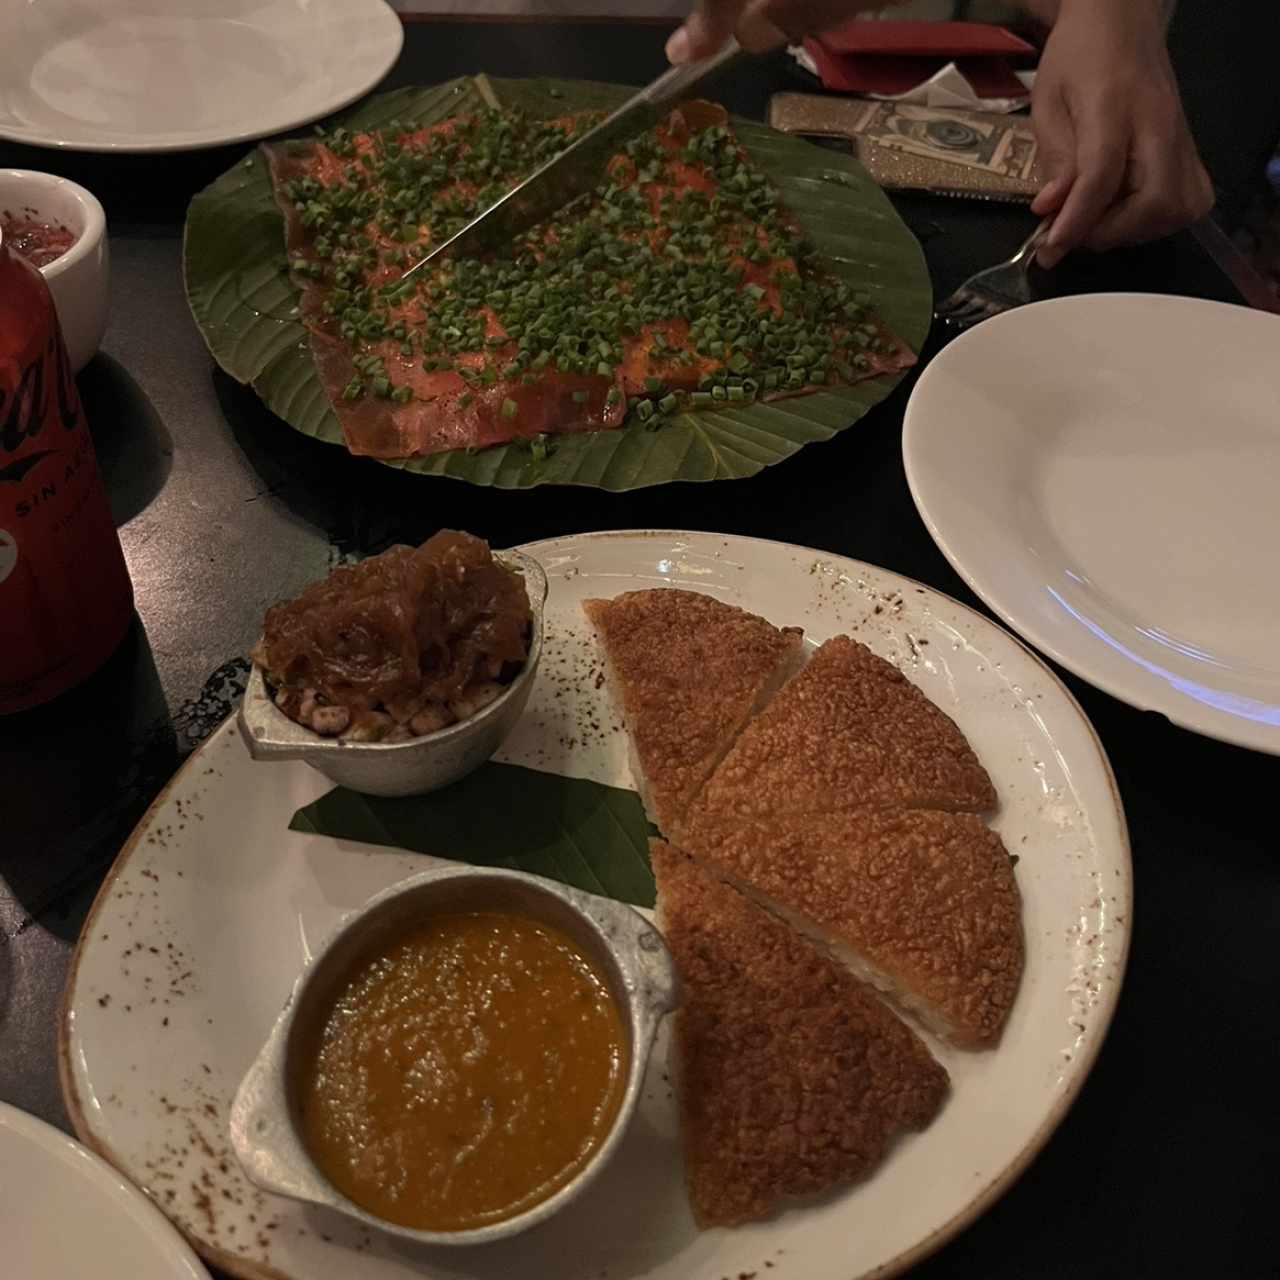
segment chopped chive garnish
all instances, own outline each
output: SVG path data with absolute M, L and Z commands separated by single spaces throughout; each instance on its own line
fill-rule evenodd
M 351 346 L 354 375 L 340 394 L 351 401 L 367 394 L 400 403 L 413 399 L 410 387 L 393 385 L 388 362 L 416 356 L 424 373 L 455 369 L 472 386 L 494 386 L 499 379 L 532 385 L 545 370 L 613 379 L 618 368 L 638 364 L 645 394 L 632 408 L 640 421 L 718 402 L 745 402 L 767 392 L 856 379 L 872 369 L 870 353 L 887 349 L 867 292 L 826 274 L 813 246 L 791 229 L 771 182 L 747 161 L 728 130 L 717 126 L 696 131 L 673 153 L 649 133 L 628 141 L 596 193 L 580 198 L 498 256 L 447 261 L 402 284 L 397 274 L 573 140 L 595 117 L 558 121 L 487 110 L 458 120 L 450 134 L 420 132 L 397 120 L 368 135 L 334 127 L 323 143 L 341 162 L 323 181 L 304 173 L 279 188 L 306 232 L 306 244 L 288 256 L 295 283 L 320 295 L 311 305 L 325 328 Z M 717 184 L 707 192 L 683 186 L 670 167 L 683 162 Z M 688 369 L 698 388 L 689 395 L 669 390 L 672 369 Z M 610 386 L 604 402 L 611 407 L 626 402 L 619 387 Z M 500 406 L 506 418 L 517 416 L 515 401 Z M 573 392 L 573 403 L 588 403 L 588 393 Z M 768 268 L 755 282 L 751 264 Z

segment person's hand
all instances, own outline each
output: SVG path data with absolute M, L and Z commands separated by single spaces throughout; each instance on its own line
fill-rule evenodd
M 1057 215 L 1038 257 L 1049 268 L 1079 244 L 1098 251 L 1167 235 L 1205 216 L 1214 204 L 1213 190 L 1187 125 L 1167 50 L 1161 0 L 1062 0 L 1035 81 L 1031 110 L 1041 164 L 1049 179 L 1031 206 L 1041 217 Z
M 720 49 L 731 35 L 735 35 L 740 45 L 749 52 L 764 52 L 812 33 L 828 29 L 861 12 L 885 7 L 885 0 L 700 0 L 690 18 L 672 35 L 665 48 L 671 63 L 683 63 L 711 56 Z

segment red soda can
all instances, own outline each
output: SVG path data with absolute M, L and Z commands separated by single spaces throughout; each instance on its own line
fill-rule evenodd
M 132 587 L 48 287 L 40 272 L 0 241 L 0 715 L 44 703 L 91 675 L 122 642 L 134 613 Z

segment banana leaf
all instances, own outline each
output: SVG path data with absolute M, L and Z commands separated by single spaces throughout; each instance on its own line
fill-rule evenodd
M 184 274 L 190 308 L 217 364 L 235 379 L 252 387 L 275 414 L 300 432 L 344 448 L 343 436 L 314 365 L 286 264 L 282 222 L 261 153 L 255 151 L 196 196 L 189 209 L 184 238 Z M 780 401 L 674 415 L 655 428 L 639 422 L 621 429 L 559 436 L 546 457 L 535 457 L 527 442 L 386 463 L 406 470 L 504 488 L 526 488 L 548 483 L 587 485 L 618 492 L 674 481 L 704 481 L 747 477 L 853 425 L 890 393 L 902 374 Z M 917 352 L 927 335 L 933 302 L 921 247 L 856 160 L 737 117 L 733 128 L 755 163 L 769 174 L 834 272 L 868 297 L 891 328 Z M 341 119 L 351 129 L 375 128 L 393 119 L 424 124 L 494 106 L 518 106 L 540 117 L 615 106 L 633 91 L 620 85 L 544 79 L 508 80 L 478 76 L 378 95 Z
M 635 793 L 586 780 L 491 762 L 449 787 L 425 796 L 400 798 L 372 797 L 338 787 L 296 813 L 290 825 L 293 830 L 416 851 L 468 863 L 521 870 L 638 906 L 653 907 L 656 892 L 648 858 L 649 825 Z

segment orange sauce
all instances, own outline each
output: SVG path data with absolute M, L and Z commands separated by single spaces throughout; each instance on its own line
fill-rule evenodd
M 442 1231 L 472 1228 L 512 1217 L 552 1195 L 587 1163 L 612 1127 L 625 1086 L 627 1050 L 620 1014 L 601 973 L 576 944 L 561 931 L 517 914 L 461 913 L 436 916 L 363 959 L 340 992 L 300 1073 L 304 1141 L 322 1171 L 342 1194 L 372 1214 L 406 1227 Z

